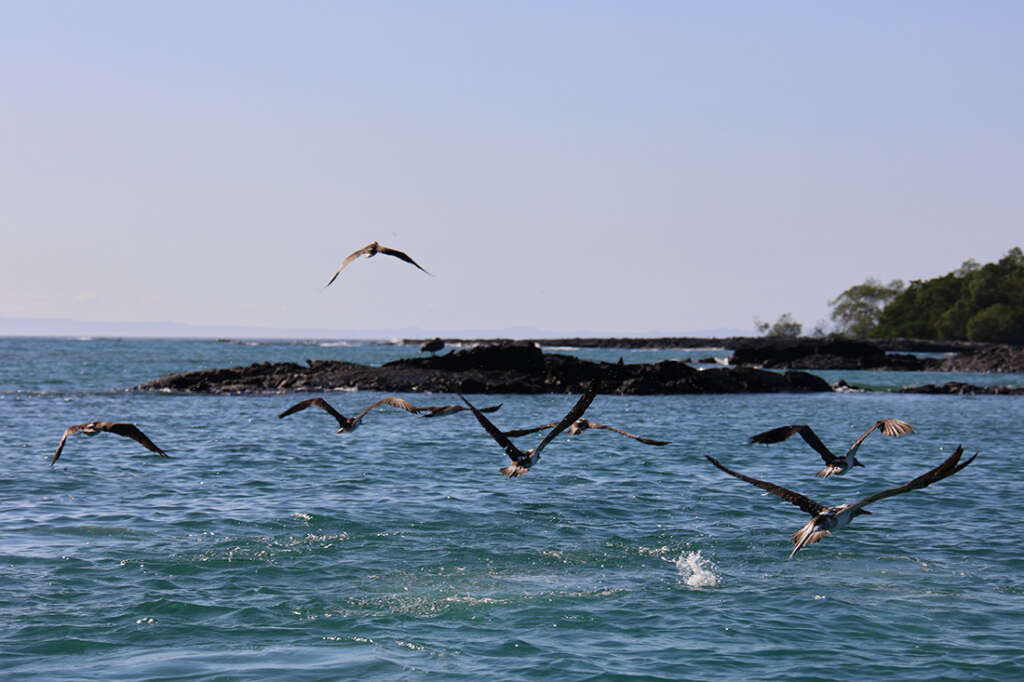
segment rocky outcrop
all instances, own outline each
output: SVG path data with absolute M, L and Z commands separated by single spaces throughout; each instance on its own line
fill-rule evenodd
M 754 366 L 768 368 L 837 369 L 927 370 L 935 362 L 911 355 L 889 354 L 874 344 L 859 340 L 826 338 L 752 338 L 736 346 L 729 364 L 741 366 Z
M 761 345 L 769 345 L 790 340 L 778 337 L 755 337 L 733 336 L 731 337 L 580 337 L 531 339 L 527 341 L 543 347 L 612 348 L 646 349 L 693 348 L 723 348 L 731 350 Z M 909 353 L 914 352 L 969 352 L 995 345 L 987 342 L 901 338 L 873 339 L 863 341 L 884 351 Z M 468 339 L 453 338 L 442 340 L 448 344 L 471 345 L 475 344 L 490 345 L 512 341 L 509 339 Z M 842 337 L 800 337 L 796 340 L 821 342 L 843 338 Z M 403 339 L 402 344 L 419 346 L 429 339 Z
M 990 372 L 1011 373 L 1024 373 L 1024 348 L 1005 345 L 996 345 L 965 353 L 941 360 L 936 369 L 940 371 L 971 372 L 986 373 Z
M 955 382 L 951 381 L 941 385 L 932 384 L 900 388 L 900 393 L 937 394 L 964 395 L 1024 395 L 1024 387 L 994 386 L 979 386 L 961 382 Z
M 571 356 L 543 353 L 531 343 L 505 343 L 474 348 L 433 357 L 408 358 L 373 367 L 338 361 L 308 360 L 306 366 L 290 363 L 259 363 L 243 367 L 203 370 L 171 375 L 142 384 L 138 389 L 207 393 L 230 393 L 312 391 L 343 389 L 372 390 L 388 392 L 535 393 L 581 393 L 593 378 L 600 379 L 600 393 L 650 394 L 832 391 L 827 382 L 811 374 L 793 371 L 780 373 L 748 368 L 698 370 L 682 362 L 666 361 L 650 364 L 623 364 L 587 361 Z

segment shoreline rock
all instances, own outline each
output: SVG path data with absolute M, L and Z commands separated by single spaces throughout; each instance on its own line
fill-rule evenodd
M 940 362 L 938 371 L 989 373 L 1019 373 L 1024 372 L 1024 348 L 1006 345 L 992 345 L 984 348 L 945 359 Z
M 687 348 L 722 348 L 734 351 L 729 365 L 774 369 L 826 370 L 857 369 L 871 369 L 888 371 L 995 372 L 1024 373 L 1024 348 L 980 342 L 903 339 L 859 340 L 838 337 L 739 337 L 717 338 L 683 337 L 660 337 L 656 338 L 570 338 L 517 341 L 485 339 L 444 339 L 449 344 L 489 346 L 516 343 L 524 343 L 547 347 L 654 349 Z M 957 353 L 953 358 L 920 358 L 910 352 Z M 407 339 L 402 343 L 413 344 L 419 340 Z
M 649 364 L 626 364 L 586 361 L 572 356 L 544 353 L 529 341 L 482 346 L 435 356 L 406 358 L 375 367 L 339 361 L 307 360 L 307 366 L 291 363 L 255 363 L 250 366 L 202 370 L 170 375 L 139 385 L 134 389 L 216 394 L 269 393 L 349 389 L 391 392 L 437 392 L 534 394 L 541 393 L 581 393 L 593 378 L 600 378 L 600 393 L 640 395 L 775 392 L 829 392 L 833 389 L 822 379 L 806 372 L 790 371 L 782 373 L 746 367 L 698 370 L 682 362 L 666 361 Z
M 936 394 L 959 395 L 1024 395 L 1024 387 L 996 386 L 979 386 L 961 382 L 950 381 L 942 385 L 929 384 L 902 388 L 897 392 L 907 394 Z
M 675 349 L 722 348 L 730 350 L 776 343 L 789 340 L 781 337 L 765 337 L 733 336 L 729 337 L 581 337 L 528 339 L 523 341 L 501 338 L 442 338 L 446 344 L 477 345 L 489 345 L 522 342 L 532 343 L 543 348 L 562 347 L 644 349 Z M 996 344 L 980 342 L 902 338 L 887 339 L 873 339 L 862 341 L 888 352 L 949 352 L 962 353 L 984 349 Z M 800 341 L 824 342 L 831 340 L 842 340 L 842 337 L 796 337 Z M 402 345 L 420 345 L 430 339 L 410 339 L 401 340 Z

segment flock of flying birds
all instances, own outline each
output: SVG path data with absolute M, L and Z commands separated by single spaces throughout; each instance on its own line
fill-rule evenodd
M 375 402 L 353 417 L 346 417 L 321 397 L 301 400 L 278 415 L 282 418 L 315 406 L 330 414 L 338 423 L 337 433 L 349 433 L 355 430 L 370 411 L 381 406 L 389 406 L 426 417 L 444 416 L 470 410 L 484 430 L 501 446 L 512 463 L 498 470 L 510 478 L 521 476 L 539 462 L 542 451 L 563 431 L 575 436 L 591 429 L 609 430 L 649 445 L 662 446 L 670 442 L 638 436 L 617 428 L 584 419 L 583 415 L 597 394 L 599 382 L 594 380 L 565 416 L 559 421 L 533 427 L 502 431 L 484 414 L 497 411 L 501 404 L 478 409 L 459 393 L 464 405 L 449 405 L 417 407 L 405 399 L 389 396 Z M 718 469 L 788 501 L 812 516 L 811 520 L 790 536 L 793 546 L 790 558 L 803 548 L 846 526 L 857 516 L 872 513 L 865 506 L 886 498 L 928 486 L 960 471 L 972 462 L 978 453 L 961 462 L 963 451 L 962 445 L 942 463 L 902 485 L 876 492 L 850 504 L 825 505 L 781 486 L 744 475 L 725 466 L 712 456 L 704 455 Z M 781 426 L 752 436 L 749 443 L 769 444 L 781 442 L 797 434 L 823 458 L 826 467 L 816 475 L 823 478 L 845 474 L 855 467 L 864 466 L 855 456 L 864 440 L 877 429 L 884 436 L 898 437 L 916 432 L 914 427 L 902 420 L 891 418 L 876 421 L 841 455 L 834 454 L 807 424 Z M 91 436 L 105 431 L 133 439 L 149 450 L 163 457 L 170 457 L 131 422 L 92 421 L 88 423 L 67 427 L 51 460 L 51 466 L 59 459 L 69 436 L 79 433 Z M 372 257 L 379 253 L 396 257 L 430 274 L 405 253 L 373 242 L 346 257 L 326 286 L 330 286 L 346 266 L 360 256 Z M 536 446 L 523 451 L 510 439 L 540 431 L 548 431 Z M 422 346 L 422 350 L 438 351 L 444 344 L 437 339 Z

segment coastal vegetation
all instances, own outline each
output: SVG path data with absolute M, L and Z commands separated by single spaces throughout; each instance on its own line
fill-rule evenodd
M 1020 247 L 1013 247 L 999 262 L 982 265 L 970 258 L 955 271 L 929 280 L 913 280 L 906 287 L 899 279 L 886 284 L 870 279 L 843 292 L 830 303 L 838 332 L 858 338 L 908 338 L 1024 344 L 1024 254 Z
M 798 322 L 793 318 L 792 314 L 787 312 L 780 316 L 774 324 L 759 320 L 757 317 L 754 321 L 758 332 L 770 337 L 796 338 L 800 336 L 802 331 L 802 324 Z
M 877 326 L 879 319 L 886 305 L 903 292 L 907 285 L 901 280 L 897 279 L 885 284 L 876 278 L 868 278 L 865 282 L 851 287 L 829 302 L 833 309 L 831 317 L 836 326 L 836 332 L 842 335 L 857 338 L 867 338 Z

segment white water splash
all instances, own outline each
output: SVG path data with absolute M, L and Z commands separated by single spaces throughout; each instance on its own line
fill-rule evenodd
M 715 573 L 713 564 L 708 560 L 703 558 L 699 550 L 681 555 L 674 563 L 681 576 L 685 576 L 685 581 L 687 585 L 694 588 L 713 587 L 719 584 L 719 575 Z

